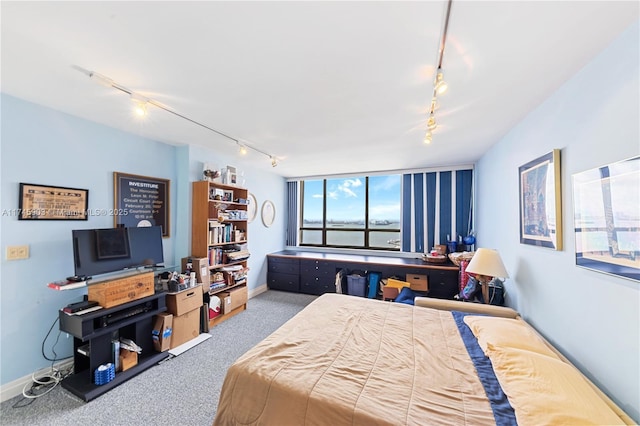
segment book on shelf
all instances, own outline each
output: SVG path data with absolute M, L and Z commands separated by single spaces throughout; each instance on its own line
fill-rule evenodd
M 48 287 L 57 290 L 67 290 L 79 288 L 87 286 L 87 281 L 73 281 L 65 279 L 48 283 Z

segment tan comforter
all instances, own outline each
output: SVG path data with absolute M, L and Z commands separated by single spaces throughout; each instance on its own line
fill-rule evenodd
M 224 382 L 214 425 L 419 425 L 432 424 L 471 425 L 496 424 L 489 403 L 450 312 L 441 311 L 342 295 L 324 294 L 270 336 L 239 358 L 229 370 Z

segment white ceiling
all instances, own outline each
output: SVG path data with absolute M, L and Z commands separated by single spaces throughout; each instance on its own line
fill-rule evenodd
M 492 145 L 602 50 L 621 32 L 640 17 L 638 1 L 453 1 L 443 67 L 450 90 L 440 98 L 433 143 L 426 146 L 423 142 L 446 1 L 404 2 L 11 2 L 1 2 L 1 88 L 4 93 L 132 133 L 168 143 L 205 146 L 227 155 L 236 155 L 237 146 L 215 133 L 153 107 L 143 122 L 133 116 L 127 94 L 100 85 L 73 67 L 80 67 L 109 77 L 119 84 L 163 104 L 185 116 L 277 157 L 280 165 L 272 170 L 268 158 L 251 151 L 241 164 L 268 169 L 288 177 L 472 164 Z

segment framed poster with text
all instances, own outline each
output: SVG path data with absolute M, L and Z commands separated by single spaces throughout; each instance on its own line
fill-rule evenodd
M 19 198 L 19 220 L 88 220 L 88 190 L 84 189 L 61 187 L 57 187 L 24 183 L 20 183 Z
M 115 210 L 123 213 L 114 217 L 114 225 L 128 227 L 151 226 L 162 226 L 162 234 L 165 238 L 170 236 L 170 181 L 165 179 L 114 172 L 114 206 Z

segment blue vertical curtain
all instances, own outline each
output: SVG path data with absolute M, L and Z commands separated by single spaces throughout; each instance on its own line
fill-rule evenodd
M 473 170 L 444 171 L 408 174 L 403 175 L 402 209 L 403 213 L 402 236 L 402 252 L 427 252 L 436 244 L 447 244 L 447 238 L 454 239 L 459 235 L 466 236 L 471 229 L 472 217 L 472 188 Z
M 287 219 L 286 246 L 296 246 L 298 238 L 297 218 L 298 206 L 298 181 L 291 181 L 287 183 L 287 213 L 288 211 Z

